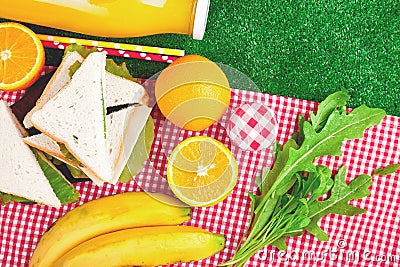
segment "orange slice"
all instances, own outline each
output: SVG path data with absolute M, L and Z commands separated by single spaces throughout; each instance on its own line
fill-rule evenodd
M 28 28 L 20 24 L 12 22 L 0 23 L 0 90 L 11 91 L 26 89 L 34 83 L 40 76 L 40 74 L 45 62 L 45 55 L 43 46 L 40 40 L 34 32 Z
M 236 184 L 238 173 L 238 168 L 236 160 L 229 149 L 222 143 L 210 137 L 204 136 L 195 136 L 182 141 L 173 151 L 168 159 L 167 172 L 168 183 L 171 189 L 179 199 L 189 205 L 202 207 L 214 205 L 225 199 L 231 192 Z

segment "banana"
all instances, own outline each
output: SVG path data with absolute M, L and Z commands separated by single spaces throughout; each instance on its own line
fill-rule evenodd
M 132 192 L 127 192 L 93 200 L 83 204 L 68 212 L 57 220 L 43 235 L 34 251 L 28 267 L 44 267 L 55 266 L 54 261 L 79 244 L 94 237 L 111 232 L 136 227 L 163 225 L 176 225 L 181 223 L 190 219 L 190 207 L 186 206 L 176 199 L 164 194 L 158 193 Z
M 98 267 L 129 266 L 154 266 L 193 261 L 204 259 L 224 249 L 225 243 L 225 239 L 223 235 L 212 233 L 196 227 L 188 226 L 155 226 L 151 227 L 135 228 L 117 231 L 99 236 L 82 243 L 68 252 L 56 261 L 54 266 L 61 267 L 80 267 L 89 265 Z

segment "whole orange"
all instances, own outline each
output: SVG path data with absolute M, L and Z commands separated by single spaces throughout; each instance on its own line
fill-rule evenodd
M 217 64 L 206 58 L 198 55 L 187 55 L 178 59 L 160 73 L 156 81 L 155 88 L 155 93 L 158 106 L 165 117 L 177 126 L 186 130 L 201 131 L 207 128 L 219 120 L 228 108 L 230 101 L 230 88 L 228 80 L 222 69 Z

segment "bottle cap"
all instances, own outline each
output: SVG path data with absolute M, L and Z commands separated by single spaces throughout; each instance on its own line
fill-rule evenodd
M 197 3 L 195 14 L 193 29 L 193 39 L 200 40 L 202 40 L 206 29 L 210 0 L 198 0 Z

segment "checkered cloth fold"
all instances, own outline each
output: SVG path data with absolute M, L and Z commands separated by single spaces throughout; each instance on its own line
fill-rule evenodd
M 335 215 L 326 216 L 321 221 L 321 226 L 329 235 L 330 241 L 322 242 L 307 233 L 302 236 L 287 239 L 287 252 L 280 252 L 269 245 L 251 257 L 248 266 L 398 266 L 400 259 L 400 231 L 399 224 L 400 188 L 399 173 L 388 176 L 374 176 L 370 196 L 361 200 L 353 201 L 354 205 L 369 210 L 364 214 L 351 217 Z M 109 195 L 127 191 L 138 191 L 143 190 L 168 192 L 165 176 L 166 156 L 176 143 L 189 136 L 165 121 L 158 110 L 154 109 L 152 115 L 155 122 L 155 139 L 150 157 L 141 173 L 130 182 L 124 184 L 97 186 L 90 182 L 81 182 L 73 184 L 82 195 L 79 203 L 64 206 L 59 209 L 36 205 L 28 205 L 11 203 L 0 208 L 0 235 L 1 239 L 0 252 L 0 266 L 19 267 L 27 266 L 31 255 L 43 232 L 59 217 L 73 208 L 87 201 Z M 249 223 L 250 215 L 250 201 L 248 197 L 248 191 L 256 192 L 255 179 L 260 173 L 262 167 L 271 166 L 272 158 L 269 149 L 244 150 L 232 144 L 227 131 L 229 118 L 225 116 L 222 120 L 203 133 L 218 139 L 226 144 L 236 157 L 239 167 L 239 176 L 238 183 L 229 197 L 217 205 L 206 208 L 194 208 L 191 220 L 184 224 L 197 226 L 211 231 L 224 234 L 226 238 L 226 248 L 221 252 L 205 260 L 191 263 L 183 263 L 175 266 L 215 266 L 231 258 Z M 323 157 L 317 162 L 336 169 L 343 165 L 348 167 L 347 180 L 352 179 L 359 174 L 371 174 L 375 168 L 398 162 L 400 158 L 399 140 L 400 134 L 400 118 L 388 115 L 381 124 L 366 131 L 363 139 L 344 142 L 342 148 L 344 152 L 342 157 Z M 317 103 L 308 101 L 248 91 L 232 90 L 232 111 L 246 103 L 261 102 L 275 113 L 277 124 L 277 142 L 284 143 L 296 129 L 297 114 L 301 113 L 307 116 L 311 111 L 315 111 Z M 2 93 L 0 97 L 11 103 L 20 97 Z

